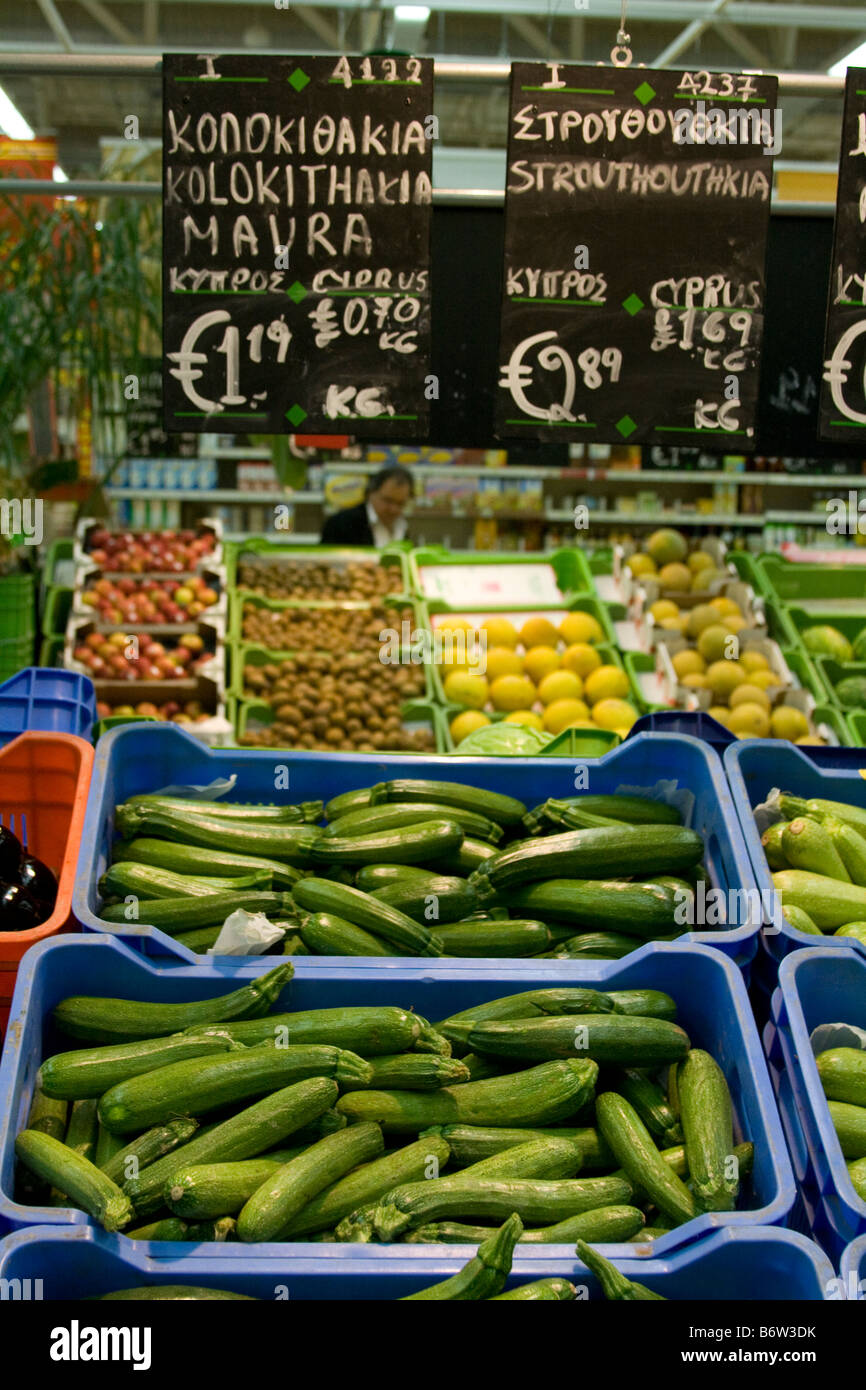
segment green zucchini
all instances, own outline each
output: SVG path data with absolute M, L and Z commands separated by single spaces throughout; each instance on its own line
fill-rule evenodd
M 176 897 L 109 904 L 98 909 L 101 920 L 114 924 L 138 923 L 155 927 L 171 935 L 197 928 L 221 925 L 230 914 L 240 909 L 250 912 L 260 912 L 272 919 L 290 913 L 294 905 L 290 893 L 259 890 L 243 891 L 210 893 L 198 898 Z
M 98 1121 L 97 1138 L 93 1159 L 94 1165 L 101 1170 L 111 1161 L 114 1156 L 124 1148 L 124 1139 L 120 1136 L 111 1132 L 102 1123 Z
M 866 917 L 866 888 L 808 871 L 792 869 L 775 873 L 772 877 L 774 887 L 781 895 L 783 913 L 791 905 L 803 909 L 823 932 Z
M 283 939 L 283 949 L 282 954 L 286 956 L 301 956 L 315 954 L 305 945 L 297 929 L 293 932 L 291 932 Z
M 791 927 L 811 935 L 823 935 L 821 930 L 805 910 L 790 903 L 783 908 L 783 915 Z M 835 934 L 848 931 L 847 925 Z
M 780 808 L 783 814 L 789 818 L 807 816 L 820 820 L 827 816 L 835 818 L 851 826 L 861 833 L 866 831 L 866 809 L 833 800 L 814 798 L 806 800 L 784 793 L 780 798 Z
M 525 1178 L 554 1179 L 575 1177 L 582 1165 L 582 1147 L 567 1139 L 553 1136 L 527 1140 L 484 1158 L 466 1167 L 460 1175 L 469 1178 L 521 1179 Z
M 551 878 L 519 886 L 509 893 L 509 905 L 513 911 L 547 920 L 551 918 L 599 932 L 608 931 L 646 940 L 677 928 L 676 912 L 678 905 L 675 893 L 661 885 L 615 879 L 575 878 Z
M 15 1140 L 15 1153 L 20 1161 L 40 1178 L 52 1184 L 60 1191 L 68 1194 L 71 1202 L 92 1216 L 109 1232 L 121 1230 L 132 1220 L 133 1209 L 125 1193 L 91 1162 L 47 1133 L 24 1129 Z
M 353 811 L 370 805 L 370 788 L 366 787 L 339 794 L 324 805 L 324 817 L 329 822 Z
M 417 921 L 423 922 L 438 932 L 439 925 L 460 921 L 471 913 L 476 906 L 476 895 L 466 879 L 451 876 L 427 874 L 423 881 L 402 880 L 371 890 L 371 895 L 379 901 L 394 907 Z M 365 891 L 359 882 L 355 885 Z
M 306 915 L 301 921 L 298 932 L 303 943 L 313 954 L 342 956 L 387 956 L 395 954 L 396 949 L 393 945 L 389 946 L 369 932 L 331 913 L 319 912 Z
M 184 1117 L 171 1120 L 164 1124 L 146 1131 L 112 1156 L 100 1169 L 119 1186 L 130 1179 L 138 1177 L 142 1170 L 190 1140 L 199 1127 L 195 1119 Z
M 835 930 L 832 935 L 839 937 L 848 937 L 866 946 L 866 921 L 859 922 L 851 922 Z M 789 908 L 785 915 L 789 916 L 790 910 Z M 820 929 L 815 928 L 816 932 L 820 934 Z
M 674 1114 L 663 1089 L 642 1071 L 631 1068 L 617 1070 L 612 1079 L 612 1087 L 631 1104 L 652 1135 L 664 1145 L 671 1145 L 682 1141 L 683 1135 L 678 1115 Z
M 791 868 L 813 872 L 847 883 L 851 882 L 850 877 L 828 832 L 822 824 L 805 817 L 797 817 L 784 828 L 781 838 L 784 855 Z
M 326 1135 L 337 1131 L 346 1127 L 347 1123 L 346 1117 L 339 1114 L 334 1108 L 330 1108 L 292 1134 L 293 1145 L 299 1145 L 308 1146 Z
M 609 991 L 607 997 L 613 1004 L 616 1012 L 632 1015 L 643 1016 L 675 1021 L 677 1016 L 677 1002 L 669 995 L 661 991 L 648 989 L 635 989 L 623 991 Z
M 165 1284 L 163 1285 L 142 1285 L 101 1295 L 100 1301 L 256 1301 L 249 1296 L 209 1286 Z
M 455 820 L 441 819 L 415 822 L 395 829 L 375 831 L 353 836 L 327 838 L 323 835 L 310 850 L 311 862 L 317 865 L 376 863 L 380 862 L 425 863 L 458 850 L 464 837 L 460 826 Z
M 667 1021 L 637 1016 L 606 1014 L 583 1014 L 450 1025 L 450 1034 L 456 1041 L 462 1031 L 464 1046 L 483 1054 L 490 1053 L 523 1061 L 546 1061 L 578 1055 L 599 1063 L 610 1063 L 628 1066 L 657 1066 L 684 1058 L 690 1046 L 687 1034 L 677 1025 Z
M 443 946 L 445 954 L 454 957 L 495 957 L 518 958 L 538 955 L 552 944 L 553 937 L 548 927 L 541 921 L 524 919 L 520 920 L 506 920 L 457 922 L 449 925 L 437 925 L 436 934 Z
M 359 1123 L 324 1138 L 265 1180 L 245 1203 L 238 1218 L 237 1234 L 241 1241 L 256 1243 L 275 1239 L 281 1230 L 295 1218 L 314 1197 L 356 1167 L 380 1156 L 384 1148 L 382 1133 L 378 1125 L 371 1123 Z
M 188 1224 L 177 1218 L 166 1217 L 133 1229 L 127 1229 L 124 1233 L 129 1239 L 144 1241 L 159 1241 L 186 1242 L 188 1235 Z
M 158 1003 L 102 997 L 76 996 L 64 999 L 53 1010 L 53 1021 L 60 1031 L 70 1036 L 98 1043 L 132 1042 L 175 1033 L 191 1027 L 259 1017 L 269 1011 L 294 973 L 291 962 L 285 962 L 238 989 L 229 993 L 187 1003 Z
M 445 808 L 442 804 L 417 802 L 402 804 L 398 803 L 378 805 L 352 811 L 332 822 L 323 830 L 325 838 L 356 836 L 417 824 L 426 820 L 440 820 L 444 818 L 455 821 L 465 834 L 496 844 L 502 839 L 503 831 L 501 826 L 473 810 L 461 807 Z
M 449 1279 L 408 1296 L 403 1301 L 474 1301 L 491 1299 L 502 1291 L 511 1268 L 514 1248 L 524 1228 L 518 1215 L 511 1214 L 497 1231 L 491 1233 L 480 1243 L 476 1255 L 456 1274 Z
M 552 825 L 566 829 L 595 828 L 621 824 L 622 822 L 613 818 L 596 814 L 582 808 L 579 800 L 566 800 L 551 798 L 528 812 L 522 819 L 523 828 L 531 835 L 547 832 Z
M 114 1133 L 128 1133 L 163 1123 L 173 1116 L 190 1114 L 198 1116 L 311 1077 L 332 1077 L 337 1081 L 365 1081 L 371 1076 L 371 1065 L 351 1052 L 328 1046 L 282 1046 L 278 1040 L 217 1057 L 201 1057 L 171 1064 L 154 1072 L 131 1078 L 112 1087 L 99 1099 L 99 1121 Z
M 656 1293 L 645 1285 L 629 1280 L 610 1262 L 605 1259 L 582 1240 L 578 1240 L 576 1248 L 577 1255 L 598 1281 L 605 1299 L 619 1301 L 666 1301 L 664 1296 Z
M 735 1209 L 739 1184 L 737 1167 L 733 1160 L 733 1112 L 731 1099 L 725 1076 L 715 1059 L 702 1049 L 692 1049 L 677 1070 L 677 1087 L 681 1120 L 692 1186 L 699 1209 L 706 1211 L 731 1211 Z
M 848 1173 L 855 1191 L 862 1201 L 866 1202 L 866 1157 L 861 1159 L 850 1161 L 847 1165 Z
M 546 837 L 501 853 L 469 880 L 481 898 L 491 890 L 502 893 L 527 883 L 569 876 L 578 879 L 604 879 L 611 876 L 670 873 L 689 868 L 700 860 L 704 851 L 703 840 L 696 832 L 679 826 L 622 826 L 572 831 Z
M 215 946 L 224 927 L 220 924 L 215 926 L 200 928 L 173 934 L 174 940 L 196 954 L 205 955 Z
M 858 831 L 836 818 L 827 816 L 823 819 L 822 824 L 851 881 L 859 886 L 866 886 L 866 825 L 862 831 Z
M 585 794 L 578 797 L 564 799 L 562 804 L 633 825 L 650 824 L 680 825 L 682 820 L 681 812 L 674 806 L 650 797 L 619 794 Z
M 226 1216 L 215 1220 L 188 1223 L 186 1241 L 193 1243 L 220 1243 L 236 1240 L 236 1218 Z
M 371 893 L 379 889 L 399 883 L 410 885 L 421 885 L 441 876 L 431 870 L 414 865 L 394 864 L 365 864 L 358 868 L 354 877 L 354 886 L 362 891 Z
M 272 887 L 289 891 L 302 875 L 299 870 L 274 859 L 259 856 L 234 853 L 221 849 L 181 844 L 170 840 L 140 837 L 116 845 L 114 851 L 115 862 L 133 862 L 194 876 L 215 872 L 226 878 L 244 877 L 258 871 L 270 874 Z
M 614 1165 L 613 1156 L 597 1131 L 589 1127 L 536 1129 L 474 1126 L 470 1125 L 450 1125 L 434 1129 L 449 1145 L 454 1165 L 463 1168 L 530 1140 L 554 1138 L 568 1140 L 580 1148 L 582 1160 L 582 1169 L 611 1169 Z
M 314 823 L 322 817 L 324 804 L 320 801 L 311 801 L 295 805 L 261 804 L 207 800 L 153 793 L 143 793 L 130 796 L 123 804 L 128 807 L 142 805 L 155 810 L 175 811 L 186 815 L 212 816 L 243 823 L 276 822 L 290 824 Z
M 394 1189 L 379 1204 L 372 1216 L 372 1230 L 381 1241 L 393 1241 L 409 1230 L 432 1221 L 471 1217 L 498 1221 L 515 1211 L 524 1223 L 551 1224 L 589 1210 L 628 1202 L 632 1191 L 629 1182 L 613 1177 L 580 1178 L 561 1180 L 471 1178 L 461 1175 L 408 1184 Z M 349 1228 L 342 1222 L 337 1235 Z
M 280 1038 L 295 1045 L 325 1044 L 350 1050 L 365 1057 L 386 1056 L 393 1053 L 408 1051 L 417 1040 L 421 1030 L 418 1016 L 396 1006 L 384 1005 L 331 1007 L 330 1008 L 269 1015 L 264 1018 L 233 1023 L 220 1030 L 240 1044 L 251 1046 Z
M 144 900 L 183 897 L 204 897 L 214 893 L 255 889 L 271 890 L 271 875 L 265 871 L 257 870 L 242 877 L 228 878 L 199 877 L 178 873 L 172 870 L 142 865 L 134 862 L 120 861 L 110 866 L 98 881 L 98 892 L 103 900 L 135 895 Z
M 507 1062 L 503 1062 L 498 1059 L 488 1057 L 484 1058 L 474 1053 L 466 1053 L 461 1056 L 460 1060 L 469 1073 L 468 1079 L 472 1081 L 486 1079 L 514 1069 Z
M 236 1214 L 260 1186 L 273 1176 L 291 1160 L 268 1155 L 245 1160 L 179 1167 L 166 1182 L 163 1194 L 166 1205 L 178 1216 L 202 1220 Z
M 552 1276 L 525 1284 L 493 1297 L 490 1301 L 573 1301 L 577 1293 L 576 1287 L 564 1278 Z
M 297 906 L 307 912 L 333 914 L 387 942 L 396 945 L 410 954 L 427 955 L 442 955 L 442 948 L 429 930 L 403 913 L 352 887 L 316 877 L 310 877 L 299 881 L 292 893 Z
M 470 1073 L 463 1063 L 453 1058 L 430 1053 L 411 1052 L 376 1057 L 370 1061 L 371 1077 L 363 1082 L 342 1082 L 343 1092 L 361 1089 L 393 1089 L 427 1091 L 435 1091 L 445 1086 L 470 1081 Z
M 330 1079 L 315 1077 L 286 1087 L 267 1096 L 228 1119 L 196 1135 L 187 1145 L 152 1164 L 135 1180 L 126 1181 L 123 1189 L 140 1215 L 145 1216 L 160 1208 L 165 1183 L 179 1167 L 192 1164 L 235 1161 L 254 1157 L 273 1148 L 332 1108 L 339 1094 L 337 1084 Z
M 644 1215 L 638 1208 L 626 1205 L 597 1208 L 540 1228 L 524 1230 L 518 1244 L 573 1244 L 577 1238 L 602 1243 L 616 1243 L 629 1240 L 644 1227 Z M 490 1228 L 466 1225 L 454 1222 L 441 1222 L 419 1227 L 405 1238 L 407 1243 L 474 1243 L 486 1239 Z
M 192 1032 L 128 1043 L 69 1051 L 53 1055 L 43 1062 L 37 1075 L 37 1082 L 47 1095 L 68 1099 L 97 1098 L 111 1087 L 134 1076 L 152 1072 L 172 1063 L 198 1057 L 240 1050 L 241 1044 L 216 1026 L 206 1034 L 196 1028 Z
M 603 932 L 574 934 L 557 944 L 555 948 L 545 954 L 544 958 L 559 959 L 585 958 L 590 959 L 621 959 L 636 949 L 640 943 L 633 937 L 617 933 Z
M 206 848 L 216 845 L 223 850 L 275 859 L 302 868 L 309 864 L 311 847 L 321 838 L 321 828 L 308 825 L 288 825 L 235 821 L 215 816 L 188 816 L 180 812 L 153 810 L 143 803 L 132 807 L 118 807 L 115 819 L 115 829 L 126 841 L 141 836 L 167 839 L 178 843 Z
M 624 1098 L 612 1092 L 606 1092 L 596 1099 L 596 1116 L 599 1129 L 631 1183 L 648 1194 L 654 1204 L 679 1223 L 688 1221 L 699 1212 L 694 1196 L 665 1161 L 654 1144 L 651 1136 L 634 1109 Z
M 790 867 L 783 847 L 782 836 L 790 823 L 786 821 L 779 821 L 768 827 L 760 839 L 770 869 L 774 871 L 782 870 Z
M 68 1122 L 63 1141 L 66 1146 L 90 1161 L 94 1161 L 99 1127 L 96 1109 L 98 1101 L 94 1098 L 75 1100 L 70 1108 Z M 52 1188 L 49 1198 L 49 1206 L 64 1207 L 71 1205 L 68 1194 Z
M 306 1204 L 296 1217 L 277 1234 L 278 1241 L 299 1240 L 313 1233 L 331 1229 L 356 1210 L 376 1201 L 397 1186 L 436 1175 L 449 1162 L 449 1145 L 442 1137 L 431 1135 L 360 1166 L 322 1191 Z
M 448 807 L 456 807 L 478 812 L 502 826 L 518 825 L 528 808 L 516 798 L 459 783 L 418 779 L 397 779 L 377 784 L 370 790 L 370 806 L 394 802 L 433 802 Z
M 431 1053 L 450 1058 L 453 1054 L 450 1042 L 424 1018 L 418 1015 L 420 1027 L 419 1035 L 411 1050 L 416 1052 Z
M 498 854 L 497 849 L 489 843 L 466 836 L 458 849 L 430 863 L 427 867 L 438 874 L 446 876 L 468 876 Z
M 866 1051 L 849 1047 L 837 1047 L 824 1051 L 816 1056 L 815 1062 L 825 1095 L 830 1100 L 866 1107 Z
M 592 1096 L 597 1075 L 597 1066 L 589 1060 L 571 1060 L 548 1063 L 519 1072 L 476 1082 L 469 1082 L 428 1093 L 398 1091 L 360 1091 L 341 1096 L 336 1108 L 352 1122 L 368 1119 L 380 1123 L 385 1133 L 413 1133 L 433 1125 L 459 1123 L 515 1127 L 544 1125 L 567 1118 L 580 1110 Z
M 613 996 L 591 988 L 568 986 L 517 992 L 473 1006 L 451 1015 L 436 1026 L 448 1037 L 448 1025 L 453 1023 L 497 1021 L 554 1015 L 614 1012 Z

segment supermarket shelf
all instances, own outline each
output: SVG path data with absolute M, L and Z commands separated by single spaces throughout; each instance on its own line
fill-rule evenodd
M 165 500 L 194 501 L 222 503 L 281 503 L 290 502 L 294 504 L 323 502 L 323 493 L 316 491 L 262 491 L 231 489 L 128 488 L 110 486 L 104 490 L 108 495 L 119 500 Z
M 321 539 L 320 532 L 309 533 L 285 532 L 276 543 L 284 543 L 288 545 L 318 545 Z M 261 533 L 256 531 L 247 531 L 227 532 L 223 531 L 223 542 L 243 542 L 255 538 L 260 538 Z M 269 533 L 268 539 L 273 540 L 274 536 Z
M 703 514 L 671 511 L 653 512 L 636 511 L 632 512 L 604 509 L 600 510 L 589 510 L 588 515 L 591 525 L 598 521 L 614 525 L 645 525 L 674 524 L 681 527 L 702 526 L 752 527 L 763 528 L 766 520 L 771 514 L 742 515 L 738 514 Z M 573 510 L 554 510 L 543 514 L 544 519 L 550 521 L 573 521 Z M 788 514 L 777 514 L 784 517 Z

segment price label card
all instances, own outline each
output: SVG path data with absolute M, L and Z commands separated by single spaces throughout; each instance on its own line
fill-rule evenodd
M 543 564 L 511 564 L 505 563 L 490 565 L 480 563 L 437 566 L 424 566 L 420 572 L 422 589 L 426 597 L 438 598 L 456 607 L 472 606 L 489 602 L 499 605 L 503 603 L 530 604 L 562 603 L 563 597 L 551 566 Z
M 820 403 L 820 438 L 856 445 L 866 439 L 866 68 L 848 68 L 840 154 L 834 243 L 825 340 L 825 356 Z
M 428 429 L 430 332 L 430 221 L 432 197 L 432 61 L 406 57 L 352 58 L 170 55 L 163 59 L 163 328 L 165 429 L 234 433 L 338 432 L 377 439 L 423 437 Z
M 614 443 L 646 443 L 746 449 L 753 437 L 764 299 L 764 267 L 774 155 L 782 132 L 775 78 L 752 75 L 522 63 L 512 66 L 504 267 L 496 425 L 498 436 Z

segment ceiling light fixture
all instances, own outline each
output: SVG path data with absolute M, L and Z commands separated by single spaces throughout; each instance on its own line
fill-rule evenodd
M 34 131 L 3 89 L 0 86 L 0 132 L 16 140 L 34 140 Z
M 830 75 L 845 77 L 848 67 L 855 67 L 866 66 L 866 41 L 863 41 L 844 57 L 827 69 Z

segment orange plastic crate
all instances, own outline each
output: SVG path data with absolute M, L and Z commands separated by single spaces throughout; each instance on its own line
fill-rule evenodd
M 95 749 L 82 738 L 68 734 L 36 731 L 22 733 L 0 751 L 0 822 L 14 832 L 31 853 L 47 864 L 59 880 L 55 910 L 45 923 L 26 932 L 0 932 L 0 1034 L 6 1027 L 19 961 L 34 942 L 74 927 L 71 908 L 77 863 Z

